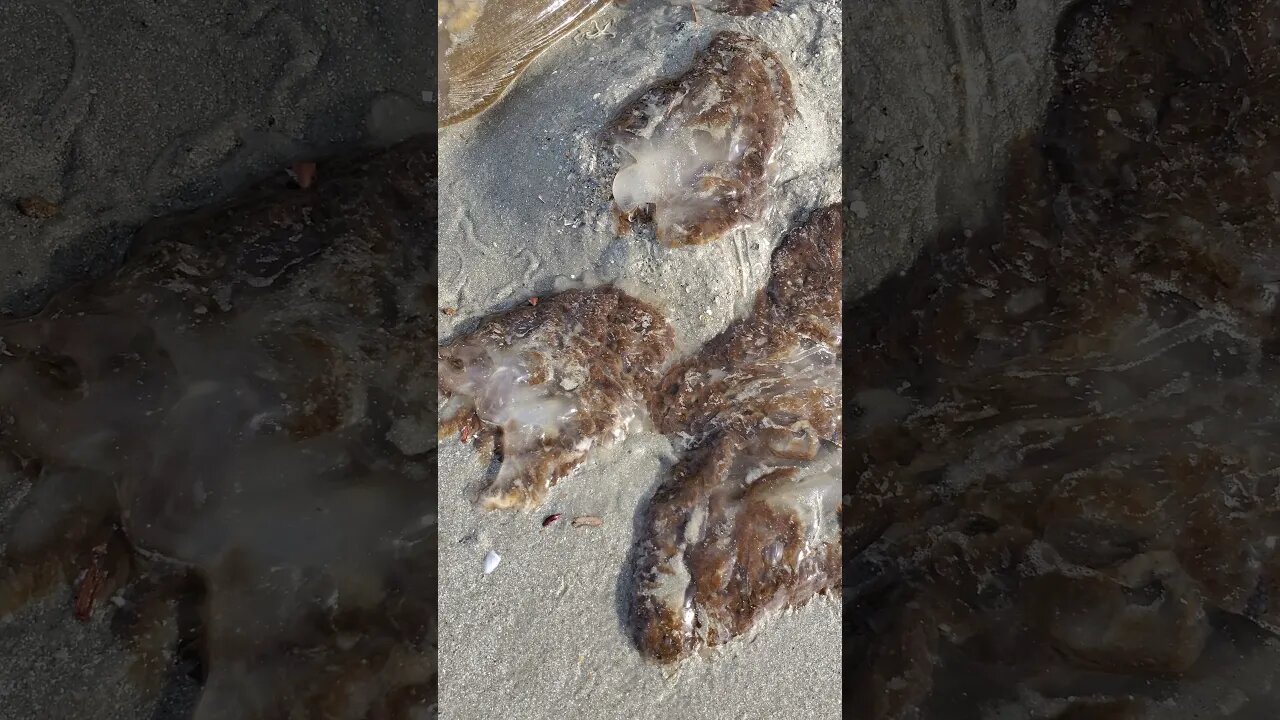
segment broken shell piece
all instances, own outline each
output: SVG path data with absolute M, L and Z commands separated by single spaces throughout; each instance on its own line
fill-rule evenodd
M 442 0 L 439 4 L 439 117 L 441 126 L 457 123 L 480 113 L 502 97 L 515 79 L 537 55 L 606 5 L 608 0 Z
M 719 32 L 686 75 L 651 88 L 620 113 L 605 133 L 623 162 L 611 185 L 619 227 L 624 233 L 632 221 L 652 220 L 658 241 L 669 247 L 703 243 L 716 239 L 735 226 L 755 219 L 764 207 L 771 159 L 786 123 L 795 113 L 790 77 L 778 56 L 759 40 L 738 32 Z
M 289 173 L 300 189 L 307 189 L 313 185 L 317 167 L 315 162 L 298 162 L 293 164 L 290 169 Z
M 603 520 L 597 516 L 577 516 L 572 521 L 572 527 L 599 527 L 603 525 Z
M 460 428 L 474 428 L 475 446 L 483 452 L 500 449 L 502 464 L 494 483 L 482 493 L 481 503 L 488 509 L 537 506 L 553 484 L 584 460 L 593 447 L 622 439 L 643 416 L 673 343 L 673 331 L 658 310 L 614 288 L 605 286 L 589 290 L 573 289 L 542 299 L 536 306 L 524 303 L 484 320 L 477 330 L 444 346 L 439 354 L 440 437 L 447 437 Z M 581 382 L 566 389 L 562 378 L 581 378 Z
M 547 527 L 552 524 L 559 520 L 563 516 L 559 513 L 546 516 L 542 522 L 542 527 Z
M 496 552 L 490 549 L 487 553 L 484 559 L 483 571 L 485 575 L 491 574 L 501 562 L 501 556 Z
M 74 597 L 74 617 L 81 622 L 86 622 L 91 619 L 97 596 L 107 579 L 107 572 L 103 561 L 107 552 L 107 543 L 102 543 L 92 549 L 89 565 L 80 575 L 77 582 Z
M 27 196 L 18 199 L 16 203 L 17 209 L 25 216 L 38 219 L 48 219 L 56 216 L 59 210 L 58 206 L 52 202 L 38 196 Z

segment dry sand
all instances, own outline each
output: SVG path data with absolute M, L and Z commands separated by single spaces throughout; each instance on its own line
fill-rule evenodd
M 905 268 L 925 244 L 941 232 L 982 226 L 999 205 L 1010 143 L 1039 128 L 1053 79 L 1050 53 L 1060 15 L 1076 0 L 881 0 L 846 3 L 845 36 L 849 122 L 845 136 L 847 195 L 845 299 L 872 289 L 886 273 Z
M 561 275 L 588 282 L 611 281 L 665 309 L 675 329 L 680 352 L 689 352 L 727 326 L 766 282 L 770 253 L 784 230 L 813 209 L 840 199 L 840 4 L 834 0 L 783 0 L 780 10 L 743 20 L 701 10 L 695 24 L 687 3 L 637 0 L 606 10 L 540 57 L 499 104 L 474 120 L 445 130 L 440 137 L 440 305 L 457 311 L 440 319 L 442 340 L 470 327 L 481 315 L 552 291 Z M 673 462 L 671 444 L 659 434 L 642 433 L 599 453 L 555 488 L 541 511 L 483 513 L 472 501 L 486 473 L 473 450 L 452 439 L 440 443 L 441 715 L 452 720 L 503 718 L 834 718 L 840 715 L 840 616 L 838 602 L 826 598 L 767 623 L 755 637 L 737 642 L 712 659 L 688 661 L 673 676 L 642 660 L 626 633 L 627 557 L 634 541 L 637 511 Z M 779 154 L 774 206 L 765 219 L 706 246 L 667 250 L 645 235 L 617 237 L 609 210 L 611 174 L 597 160 L 596 134 L 627 100 L 659 79 L 683 72 L 714 30 L 736 27 L 761 38 L 785 59 L 796 88 L 800 116 L 787 130 Z M 542 518 L 552 512 L 603 517 L 600 528 L 541 527 Z M 499 552 L 503 561 L 489 577 L 481 569 L 488 550 Z
M 434 125 L 434 111 L 422 99 L 435 86 L 431 13 L 423 0 L 333 0 L 322 3 L 286 3 L 275 0 L 183 0 L 178 2 L 93 0 L 3 0 L 0 13 L 0 313 L 34 312 L 51 293 L 84 276 L 108 270 L 124 249 L 132 229 L 151 216 L 222 199 L 248 179 L 282 171 L 291 161 L 351 144 L 381 144 Z M 0 619 L 0 720 L 30 720 L 34 718 L 168 720 L 189 717 L 196 684 L 177 671 L 160 697 L 141 691 L 126 675 L 131 658 L 111 632 L 108 612 L 83 625 L 72 619 L 68 589 L 60 590 L 11 617 Z M 16 197 L 41 194 L 62 207 L 58 218 L 41 222 L 20 215 L 12 205 Z M 0 472 L 0 528 L 7 524 L 29 486 Z

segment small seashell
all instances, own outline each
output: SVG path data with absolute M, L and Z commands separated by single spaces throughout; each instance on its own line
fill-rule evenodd
M 501 561 L 501 556 L 493 550 L 489 550 L 484 559 L 484 574 L 487 575 L 494 571 Z
M 597 516 L 577 516 L 572 521 L 572 527 L 599 527 L 603 525 L 603 520 Z
M 543 519 L 542 523 L 542 527 L 546 527 L 554 523 L 559 520 L 563 515 L 559 513 L 555 513 L 547 516 Z

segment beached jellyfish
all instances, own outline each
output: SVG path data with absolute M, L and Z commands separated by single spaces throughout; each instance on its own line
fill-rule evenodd
M 429 391 L 434 384 L 435 137 L 424 135 L 380 153 L 320 162 L 306 189 L 272 181 L 222 206 L 151 222 L 142 229 L 119 271 L 57 296 L 37 316 L 0 322 L 0 472 L 14 473 L 31 488 L 5 525 L 0 570 L 0 613 L 9 614 L 39 595 L 73 584 L 70 620 L 119 616 L 157 686 L 180 660 L 193 662 L 202 690 L 195 718 L 407 717 L 435 701 L 435 565 L 434 410 Z M 152 630 L 181 624 L 182 638 Z M 103 601 L 118 591 L 122 607 Z
M 845 520 L 846 646 L 855 664 L 855 714 L 870 718 L 940 717 L 927 709 L 939 699 L 1025 696 L 1065 717 L 1161 717 L 1178 698 L 1179 682 L 1151 682 L 1193 672 L 1196 684 L 1244 688 L 1233 663 L 1272 642 L 1280 626 L 1280 327 L 1276 298 L 1280 269 L 1280 192 L 1280 57 L 1274 52 L 1279 17 L 1274 3 L 1219 3 L 1179 0 L 1163 4 L 1081 3 L 1065 16 L 1058 35 L 1056 92 L 1036 140 L 1015 147 L 1005 185 L 1003 213 L 988 227 L 941 236 L 908 270 L 849 306 L 850 457 Z M 1236 715 L 1268 714 L 1274 700 L 1260 687 L 1259 701 Z
M 616 151 L 622 164 L 611 184 L 616 214 L 624 231 L 634 221 L 652 221 L 658 241 L 671 247 L 710 242 L 735 226 L 758 218 L 767 203 L 771 161 L 785 126 L 795 111 L 790 77 L 780 58 L 760 41 L 740 32 L 719 32 L 685 75 L 647 90 L 625 108 L 606 130 L 605 139 Z
M 659 428 L 693 445 L 644 509 L 636 568 L 635 631 L 642 651 L 666 663 L 744 634 L 771 612 L 796 606 L 840 586 L 841 418 L 840 252 L 842 223 L 838 205 L 815 211 L 805 224 L 787 234 L 773 255 L 771 281 L 758 297 L 752 312 L 666 374 L 653 405 Z
M 478 329 L 441 347 L 439 363 L 441 437 L 457 432 L 486 452 L 496 450 L 502 460 L 498 475 L 480 497 L 485 508 L 531 508 L 541 503 L 549 488 L 585 459 L 594 446 L 621 439 L 646 418 L 646 409 L 674 340 L 671 328 L 659 311 L 615 288 L 606 286 L 590 289 L 572 289 L 483 319 Z

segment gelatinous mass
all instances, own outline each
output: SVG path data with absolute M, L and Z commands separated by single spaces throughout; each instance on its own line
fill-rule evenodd
M 541 502 L 550 486 L 604 441 L 621 436 L 635 420 L 647 419 L 653 427 L 676 438 L 685 455 L 645 510 L 636 567 L 635 630 L 642 651 L 666 663 L 745 633 L 769 612 L 801 604 L 820 593 L 839 588 L 840 388 L 840 212 L 828 206 L 786 236 L 773 256 L 773 276 L 750 313 L 692 356 L 669 368 L 673 333 L 659 312 L 611 287 L 569 291 L 484 319 L 478 328 L 441 348 L 441 433 L 456 433 L 486 449 L 496 444 L 503 457 L 497 478 L 481 497 L 485 507 L 532 507 Z
M 1063 18 L 1056 55 L 1057 84 L 1043 131 L 1014 155 L 1003 218 L 988 229 L 943 238 L 904 273 L 850 306 L 851 470 L 845 514 L 847 650 L 858 665 L 855 712 L 866 718 L 969 717 L 1012 697 L 1041 698 L 1064 717 L 1165 717 L 1155 704 L 1177 695 L 1178 684 L 1154 679 L 1222 672 L 1221 660 L 1204 661 L 1205 648 L 1252 627 L 1263 636 L 1280 631 L 1280 109 L 1280 4 L 1180 0 L 1170 3 L 1082 3 Z
M 138 235 L 122 268 L 107 277 L 59 295 L 37 316 L 0 321 L 0 469 L 31 488 L 6 525 L 0 562 L 0 613 L 7 615 L 74 578 L 76 615 L 91 619 L 95 606 L 122 618 L 152 682 L 190 660 L 203 687 L 196 718 L 404 717 L 435 702 L 435 409 L 430 401 L 435 365 L 435 136 L 422 136 L 379 154 L 322 163 L 307 190 L 268 183 L 229 205 L 150 223 Z M 172 605 L 183 620 L 181 637 L 151 644 L 176 622 Z M 118 589 L 123 608 L 104 601 Z
M 496 448 L 503 460 L 497 476 L 481 498 L 486 508 L 531 508 L 541 503 L 548 489 L 583 460 L 595 445 L 620 440 L 646 416 L 649 401 L 673 343 L 672 329 L 656 309 L 612 287 L 587 290 L 575 289 L 486 318 L 478 329 L 441 348 L 438 373 L 443 404 L 440 410 L 440 437 L 459 432 L 487 452 Z
M 770 283 L 758 295 L 753 312 L 666 373 L 654 406 L 661 431 L 686 438 L 690 446 L 668 480 L 657 491 L 644 513 L 636 571 L 638 588 L 633 617 L 640 647 L 661 661 L 678 660 L 702 646 L 715 646 L 746 632 L 767 612 L 802 604 L 817 594 L 840 588 L 841 387 L 840 268 L 842 224 L 838 205 L 815 211 L 807 223 L 787 234 L 774 254 Z
M 742 223 L 756 219 L 764 209 L 772 158 L 786 124 L 795 112 L 790 76 L 779 57 L 759 40 L 740 32 L 717 32 L 686 74 L 648 89 L 625 108 L 606 130 L 605 141 L 614 147 L 622 163 L 612 183 L 615 211 L 624 230 L 634 221 L 652 221 L 658 241 L 672 247 L 710 242 Z

